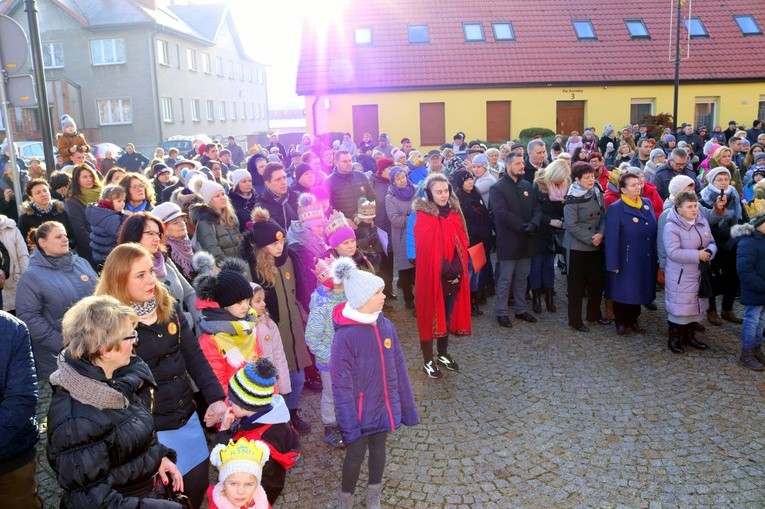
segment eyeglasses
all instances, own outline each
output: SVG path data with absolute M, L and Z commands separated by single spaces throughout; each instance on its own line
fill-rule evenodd
M 161 239 L 162 237 L 163 239 L 163 232 L 159 231 L 152 231 L 148 230 L 141 232 L 145 235 L 148 235 L 153 237 L 155 236 Z
M 132 341 L 134 345 L 138 345 L 139 341 L 138 332 L 134 330 L 131 335 L 123 337 L 121 341 L 126 341 L 130 340 Z
M 129 187 L 130 190 L 141 190 L 145 189 L 144 185 L 142 184 L 134 184 Z

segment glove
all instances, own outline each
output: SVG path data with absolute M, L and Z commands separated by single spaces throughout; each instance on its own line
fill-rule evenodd
M 524 234 L 527 238 L 532 238 L 537 230 L 537 226 L 535 224 L 531 223 L 526 223 L 522 225 L 522 230 Z
M 227 361 L 231 366 L 235 368 L 239 368 L 246 363 L 246 360 L 239 349 L 234 347 L 226 352 L 225 357 Z

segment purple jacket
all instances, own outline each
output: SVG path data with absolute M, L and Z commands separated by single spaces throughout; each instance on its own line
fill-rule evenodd
M 663 239 L 667 257 L 665 269 L 665 306 L 668 314 L 679 316 L 693 316 L 703 314 L 708 308 L 708 298 L 698 298 L 700 274 L 698 252 L 702 249 L 707 249 L 716 255 L 717 248 L 708 222 L 702 213 L 698 213 L 693 225 L 689 223 L 678 214 L 677 210 L 673 207 L 669 212 L 663 234 Z
M 351 443 L 360 437 L 395 430 L 402 423 L 409 426 L 418 424 L 419 420 L 402 349 L 395 329 L 391 322 L 381 313 L 374 324 L 364 324 L 345 317 L 341 312 L 348 303 L 342 303 L 334 308 L 333 315 L 335 331 L 331 354 L 330 367 L 336 419 L 346 443 Z

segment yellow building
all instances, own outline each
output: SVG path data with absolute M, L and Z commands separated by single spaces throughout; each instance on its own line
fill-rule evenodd
M 346 3 L 341 24 L 326 27 L 305 21 L 296 92 L 305 96 L 308 129 L 315 134 L 350 131 L 357 143 L 366 131 L 375 138 L 384 131 L 394 143 L 404 136 L 423 149 L 439 146 L 461 130 L 468 138 L 496 142 L 514 138 L 526 127 L 546 127 L 564 135 L 591 125 L 600 133 L 606 123 L 618 127 L 639 122 L 643 115 L 674 112 L 674 17 L 667 0 L 647 0 L 619 5 L 618 9 L 593 8 L 592 2 L 556 0 L 498 0 L 474 6 L 427 0 L 419 2 Z M 764 45 L 765 3 L 734 0 L 698 4 L 680 30 L 682 53 L 677 121 L 726 128 L 729 119 L 749 128 L 754 119 L 765 117 L 765 60 L 756 56 Z

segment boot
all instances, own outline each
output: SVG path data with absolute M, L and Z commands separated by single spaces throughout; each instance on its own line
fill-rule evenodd
M 765 369 L 765 365 L 759 361 L 755 356 L 755 349 L 743 349 L 740 358 L 738 362 L 743 366 L 748 369 L 756 371 L 762 371 Z
M 290 409 L 290 420 L 292 425 L 296 431 L 300 434 L 306 434 L 310 432 L 311 428 L 310 424 L 302 419 L 299 414 L 297 409 Z
M 534 313 L 538 314 L 542 312 L 541 294 L 539 290 L 532 290 L 532 309 Z
M 722 320 L 716 311 L 708 311 L 707 314 L 707 320 L 713 325 L 717 326 L 721 326 L 723 322 L 722 321 Z
M 696 332 L 695 327 L 696 323 L 695 322 L 685 325 L 685 328 L 683 338 L 683 344 L 684 344 L 696 349 L 704 350 L 709 348 L 708 344 L 696 339 Z
M 549 288 L 544 289 L 545 295 L 545 305 L 548 312 L 554 313 L 558 312 L 555 304 L 554 299 L 553 289 Z
M 615 320 L 613 304 L 613 301 L 610 299 L 605 299 L 604 308 L 604 314 L 606 319 L 611 321 Z
M 483 315 L 483 313 L 479 308 L 477 302 L 477 297 L 476 292 L 471 292 L 471 317 L 475 317 Z
M 380 509 L 381 505 L 381 496 L 382 484 L 377 484 L 373 485 L 371 484 L 367 486 L 366 499 L 366 509 Z
M 753 354 L 757 361 L 764 365 L 765 365 L 765 353 L 761 348 L 761 346 L 757 346 L 754 350 Z
M 669 338 L 668 343 L 668 347 L 672 352 L 676 354 L 680 354 L 685 353 L 681 342 L 679 326 L 671 322 L 668 322 L 668 332 Z
M 354 503 L 354 493 L 347 493 L 341 491 L 339 495 L 338 503 L 337 505 L 337 509 L 353 509 Z
M 743 320 L 742 319 L 737 317 L 734 312 L 733 310 L 723 310 L 721 316 L 722 319 L 730 322 L 738 324 L 742 324 Z
M 481 290 L 476 293 L 476 303 L 480 305 L 488 303 L 487 302 L 486 290 L 484 289 L 485 290 Z

